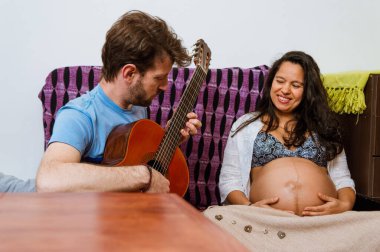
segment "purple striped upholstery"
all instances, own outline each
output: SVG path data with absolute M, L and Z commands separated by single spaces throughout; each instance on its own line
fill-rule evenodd
M 199 133 L 181 146 L 189 165 L 190 177 L 190 186 L 184 198 L 197 208 L 202 209 L 213 204 L 220 204 L 218 182 L 223 153 L 232 123 L 240 116 L 249 111 L 254 111 L 260 93 L 264 84 L 264 80 L 267 75 L 268 67 L 263 65 L 258 67 L 244 69 L 238 68 L 211 69 L 207 75 L 205 84 L 203 85 L 194 110 L 197 114 L 203 125 Z M 50 138 L 57 110 L 69 100 L 77 97 L 96 86 L 101 76 L 101 67 L 93 66 L 76 66 L 56 69 L 49 74 L 39 96 L 43 106 L 43 118 L 45 138 L 45 147 Z M 169 78 L 169 85 L 168 90 L 157 97 L 152 103 L 148 110 L 150 119 L 164 126 L 173 113 L 173 109 L 177 106 L 185 86 L 186 81 L 190 79 L 194 69 L 190 68 L 173 68 Z

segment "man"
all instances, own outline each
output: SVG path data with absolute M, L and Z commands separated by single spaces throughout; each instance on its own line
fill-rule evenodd
M 144 165 L 139 165 L 124 167 L 108 167 L 100 165 L 107 137 L 111 130 L 118 125 L 134 122 L 147 116 L 146 107 L 150 105 L 153 98 L 168 87 L 168 75 L 174 63 L 180 66 L 185 66 L 191 63 L 191 58 L 175 34 L 162 19 L 137 11 L 131 11 L 123 15 L 111 28 L 107 33 L 102 52 L 103 67 L 102 72 L 102 78 L 98 86 L 86 94 L 69 102 L 66 106 L 61 108 L 57 116 L 52 136 L 39 168 L 36 185 L 39 192 L 54 191 L 132 191 L 169 192 L 169 181 L 158 172 Z M 195 113 L 189 113 L 185 129 L 181 129 L 182 140 L 186 140 L 191 135 L 196 134 L 201 124 Z

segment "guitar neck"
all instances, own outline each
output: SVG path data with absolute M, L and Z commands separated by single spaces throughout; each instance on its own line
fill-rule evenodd
M 187 119 L 186 115 L 191 112 L 193 108 L 200 91 L 202 84 L 206 77 L 206 72 L 199 66 L 197 66 L 192 77 L 183 94 L 181 98 L 177 109 L 172 118 L 168 128 L 163 138 L 158 150 L 155 155 L 155 159 L 160 163 L 161 169 L 159 170 L 165 175 L 176 148 L 179 145 L 181 137 L 180 130 L 185 127 Z

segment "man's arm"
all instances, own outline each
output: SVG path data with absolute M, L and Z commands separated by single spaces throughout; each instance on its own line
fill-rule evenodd
M 63 143 L 55 142 L 50 144 L 45 153 L 41 162 L 37 176 L 36 185 L 38 192 L 45 192 L 62 191 L 66 192 L 89 191 L 138 191 L 147 187 L 150 180 L 150 173 L 146 166 L 143 165 L 115 167 L 110 167 L 85 163 L 80 163 L 81 157 L 80 152 L 73 147 Z M 169 181 L 158 172 L 154 171 L 152 173 L 151 185 L 148 192 L 169 192 Z

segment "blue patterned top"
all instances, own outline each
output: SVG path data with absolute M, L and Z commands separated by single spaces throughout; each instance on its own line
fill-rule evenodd
M 279 140 L 272 135 L 262 131 L 260 131 L 257 136 L 254 142 L 252 160 L 251 166 L 252 168 L 264 165 L 275 159 L 285 157 L 299 157 L 307 159 L 322 167 L 327 167 L 327 163 L 326 154 L 325 148 L 314 142 L 311 136 L 308 137 L 302 145 L 298 147 L 294 150 L 290 150 L 283 145 Z M 315 133 L 313 136 L 316 141 L 319 141 Z

